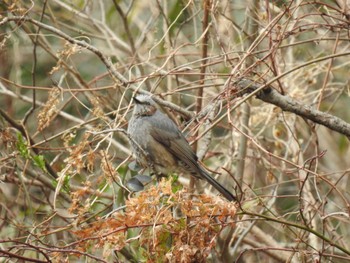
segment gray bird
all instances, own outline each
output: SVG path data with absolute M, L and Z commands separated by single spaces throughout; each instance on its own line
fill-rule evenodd
M 131 139 L 131 144 L 134 155 L 138 163 L 145 168 L 148 167 L 155 172 L 166 175 L 172 172 L 183 172 L 191 175 L 197 178 L 206 180 L 227 199 L 232 202 L 237 198 L 220 184 L 205 171 L 198 162 L 198 158 L 182 133 L 174 122 L 165 114 L 159 110 L 154 100 L 149 95 L 139 95 L 134 98 L 135 105 L 132 116 L 129 122 L 128 130 L 127 131 Z

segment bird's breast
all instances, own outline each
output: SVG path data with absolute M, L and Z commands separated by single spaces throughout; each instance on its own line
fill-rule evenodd
M 133 151 L 138 163 L 144 167 L 153 168 L 156 172 L 164 174 L 177 171 L 176 170 L 178 160 L 170 153 L 168 149 L 161 144 L 152 137 L 151 134 L 152 125 L 144 119 L 139 118 L 135 118 L 129 122 L 128 133 L 131 139 L 131 144 Z

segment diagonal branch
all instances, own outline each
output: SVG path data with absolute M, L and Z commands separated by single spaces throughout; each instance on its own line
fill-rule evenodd
M 346 136 L 350 141 L 350 124 L 343 120 L 333 115 L 314 109 L 310 106 L 303 104 L 288 96 L 283 95 L 276 90 L 271 87 L 272 86 L 268 86 L 257 93 L 257 98 L 265 102 L 273 104 L 279 107 L 284 111 L 295 113 L 297 115 L 310 120 L 314 122 L 322 125 L 332 130 L 342 134 Z M 239 90 L 237 96 L 241 96 L 247 93 L 251 93 L 256 91 L 261 88 L 258 84 L 250 80 L 246 79 L 242 79 L 233 84 Z

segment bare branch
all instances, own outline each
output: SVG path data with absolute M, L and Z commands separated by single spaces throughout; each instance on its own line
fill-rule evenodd
M 284 111 L 295 113 L 299 116 L 317 123 L 327 127 L 330 129 L 342 134 L 346 136 L 350 139 L 350 124 L 339 118 L 333 115 L 314 109 L 310 106 L 305 105 L 300 103 L 294 99 L 288 96 L 283 95 L 273 88 L 269 86 L 262 90 L 257 93 L 257 97 L 263 101 L 273 104 L 279 107 Z M 254 82 L 245 78 L 234 83 L 235 87 L 239 88 L 239 90 L 234 96 L 241 96 L 248 93 L 249 94 L 256 91 L 260 90 L 262 86 L 258 85 Z

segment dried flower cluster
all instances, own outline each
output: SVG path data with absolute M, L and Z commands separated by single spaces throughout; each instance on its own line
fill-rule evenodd
M 162 180 L 157 186 L 153 186 L 134 197 L 126 201 L 125 211 L 117 211 L 110 218 L 101 219 L 82 229 L 73 233 L 82 240 L 79 244 L 81 251 L 86 251 L 87 246 L 98 248 L 105 247 L 110 248 L 110 252 L 119 251 L 129 244 L 139 246 L 139 252 L 146 261 L 151 262 L 203 262 L 215 247 L 217 237 L 224 227 L 233 227 L 236 213 L 236 205 L 223 200 L 219 197 L 203 195 L 199 195 L 192 198 L 190 194 L 183 189 L 173 194 L 171 180 Z M 175 216 L 176 212 L 181 216 Z
M 37 131 L 41 131 L 50 125 L 51 122 L 56 115 L 58 111 L 57 106 L 59 103 L 59 97 L 61 93 L 60 92 L 59 88 L 55 87 L 48 94 L 49 96 L 46 103 L 45 104 L 42 108 L 38 115 L 38 126 Z

